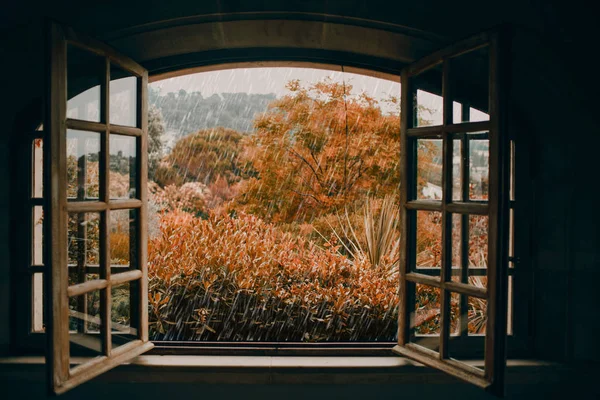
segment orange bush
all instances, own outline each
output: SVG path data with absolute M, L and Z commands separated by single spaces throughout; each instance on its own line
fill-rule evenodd
M 149 242 L 150 321 L 152 334 L 155 340 L 295 341 L 394 340 L 397 327 L 397 276 L 363 263 L 352 263 L 345 257 L 338 254 L 336 246 L 323 249 L 311 242 L 284 232 L 254 216 L 241 214 L 236 218 L 225 215 L 211 215 L 205 220 L 193 217 L 190 213 L 175 211 L 161 215 L 161 233 Z

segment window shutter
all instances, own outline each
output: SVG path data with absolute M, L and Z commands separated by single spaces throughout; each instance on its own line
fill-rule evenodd
M 148 72 L 141 66 L 102 43 L 79 34 L 65 26 L 50 22 L 48 26 L 48 65 L 44 149 L 45 232 L 48 242 L 46 254 L 50 269 L 45 293 L 49 311 L 47 333 L 48 338 L 47 363 L 50 390 L 58 395 L 118 365 L 128 361 L 153 347 L 148 339 L 147 282 L 147 92 Z
M 503 394 L 506 350 L 509 193 L 509 141 L 505 123 L 505 95 L 506 85 L 503 68 L 505 61 L 501 59 L 501 31 L 493 31 L 480 34 L 436 52 L 410 65 L 402 72 L 401 179 L 401 237 L 400 292 L 398 343 L 392 351 L 486 389 L 498 395 Z M 484 362 L 479 366 L 453 358 L 452 341 L 460 336 L 461 331 L 473 329 L 475 318 L 461 324 L 457 322 L 457 314 L 466 313 L 471 318 L 476 311 L 482 313 L 477 321 L 485 323 Z M 439 258 L 438 271 L 422 266 L 418 257 L 418 218 L 433 218 L 440 218 Z M 487 274 L 484 279 L 475 279 L 469 275 L 471 264 L 470 246 L 474 229 L 469 221 L 487 221 L 487 232 L 481 233 L 481 238 L 487 238 Z M 440 172 L 441 199 L 429 199 L 421 195 L 424 180 L 435 178 L 422 176 L 421 165 L 427 152 L 442 154 L 438 164 Z M 419 104 L 419 89 L 437 93 L 441 96 L 441 105 Z M 435 126 L 422 120 L 428 115 L 424 107 L 442 108 L 442 117 Z M 479 165 L 488 162 L 488 177 Z M 424 310 L 430 311 L 427 318 L 423 318 Z M 484 305 L 476 310 L 475 304 Z

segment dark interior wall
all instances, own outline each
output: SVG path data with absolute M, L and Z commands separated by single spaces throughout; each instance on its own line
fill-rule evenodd
M 44 53 L 43 21 L 45 17 L 52 17 L 90 34 L 116 43 L 132 34 L 175 23 L 174 19 L 212 14 L 210 20 L 225 20 L 267 18 L 330 20 L 341 16 L 343 23 L 404 32 L 424 40 L 433 48 L 503 22 L 513 23 L 515 27 L 512 50 L 511 126 L 527 149 L 520 151 L 532 173 L 519 187 L 535 201 L 527 207 L 526 216 L 531 223 L 529 232 L 517 233 L 530 238 L 530 248 L 524 249 L 522 267 L 532 272 L 528 284 L 533 295 L 530 323 L 534 355 L 544 358 L 562 360 L 600 360 L 597 338 L 600 334 L 598 311 L 600 297 L 593 286 L 600 279 L 600 216 L 596 204 L 597 180 L 593 174 L 597 169 L 599 140 L 597 108 L 597 83 L 592 72 L 596 36 L 592 13 L 585 8 L 583 2 L 507 1 L 490 4 L 481 1 L 451 2 L 438 0 L 426 2 L 350 1 L 223 1 L 206 2 L 173 0 L 169 1 L 121 2 L 23 2 L 4 5 L 0 16 L 3 96 L 1 106 L 4 128 L 0 136 L 0 187 L 4 188 L 0 201 L 0 354 L 7 352 L 10 341 L 10 309 L 11 234 L 10 185 L 11 168 L 15 166 L 10 145 L 33 126 L 43 95 Z M 426 46 L 416 48 L 415 54 L 426 52 Z M 317 38 L 313 47 L 318 50 L 320 43 Z M 271 12 L 259 16 L 255 12 Z

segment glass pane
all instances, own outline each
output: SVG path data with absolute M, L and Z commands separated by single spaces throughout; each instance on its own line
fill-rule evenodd
M 137 141 L 135 137 L 112 134 L 110 136 L 110 198 L 136 198 L 136 180 L 137 176 L 136 163 L 136 157 Z
M 45 328 L 44 323 L 44 313 L 43 304 L 44 296 L 43 277 L 43 273 L 34 273 L 32 277 L 32 323 L 31 328 L 32 332 L 44 332 Z
M 468 250 L 469 284 L 482 287 L 487 286 L 488 235 L 488 216 L 473 215 L 469 215 L 468 218 L 469 229 L 468 236 L 469 237 Z
M 442 198 L 442 145 L 443 141 L 440 139 L 418 139 L 416 142 L 417 149 L 416 184 L 416 193 L 417 199 L 436 199 L 438 200 Z
M 469 198 L 472 200 L 487 200 L 489 193 L 489 140 L 469 140 L 469 176 L 470 194 Z
M 99 239 L 100 213 L 69 213 L 68 218 L 68 264 L 80 267 L 88 265 L 95 265 L 99 264 L 99 256 L 100 252 L 99 243 Z
M 101 121 L 101 84 L 104 79 L 105 66 L 105 62 L 104 58 L 82 49 L 75 46 L 69 45 L 67 49 L 67 94 L 68 98 L 67 107 L 67 118 L 97 122 Z
M 469 335 L 483 335 L 486 333 L 487 317 L 487 300 L 474 297 L 468 297 L 468 331 Z
M 515 201 L 515 181 L 516 177 L 515 172 L 515 144 L 514 140 L 510 140 L 510 177 L 510 188 L 509 193 L 510 191 L 509 197 L 511 201 Z
M 460 334 L 460 296 L 458 293 L 450 292 L 450 334 L 455 336 Z
M 102 354 L 102 344 L 100 332 L 103 323 L 100 314 L 100 302 L 101 290 L 95 290 L 78 297 L 73 297 L 69 299 L 69 316 L 70 348 L 71 364 L 74 363 L 73 357 L 94 356 Z
M 483 364 L 485 349 L 485 342 L 484 338 L 487 319 L 487 304 L 486 300 L 466 296 L 453 293 L 451 297 L 460 299 L 464 304 L 458 306 L 458 310 L 462 309 L 459 326 L 458 334 L 449 336 L 448 349 L 449 357 L 458 360 L 465 360 L 474 361 L 473 366 L 480 369 L 484 368 Z
M 137 126 L 137 90 L 138 78 L 134 76 L 130 73 L 122 69 L 111 64 L 110 79 L 110 124 L 129 126 Z
M 135 300 L 139 286 L 139 281 L 133 281 L 111 288 L 112 297 L 111 314 L 112 345 L 113 349 L 119 346 L 138 339 L 138 331 L 132 323 L 131 317 L 135 315 L 134 308 L 136 304 Z
M 99 169 L 100 147 L 100 133 L 72 130 L 67 130 L 67 197 L 72 201 L 81 201 L 99 198 Z
M 442 237 L 442 217 L 440 212 L 426 211 L 416 211 L 413 215 L 416 220 L 415 222 L 416 226 L 413 246 L 415 247 L 416 251 L 410 255 L 414 257 L 411 261 L 411 265 L 416 266 L 415 272 L 423 273 L 436 276 L 440 276 Z
M 453 116 L 452 123 L 454 123 L 454 124 L 463 122 L 463 108 L 462 104 L 455 101 L 453 103 Z
M 510 208 L 509 213 L 509 257 L 515 257 L 514 250 L 514 208 Z
M 111 265 L 130 265 L 134 249 L 134 239 L 137 210 L 115 210 L 110 212 L 109 234 L 110 248 L 110 261 Z
M 33 212 L 32 231 L 33 242 L 32 245 L 32 265 L 44 265 L 43 254 L 43 234 L 44 230 L 43 207 L 41 206 L 34 206 L 32 212 Z
M 507 318 L 507 335 L 513 335 L 513 311 L 514 295 L 513 276 L 508 276 L 508 295 Z
M 488 216 L 452 214 L 452 280 L 481 287 L 487 287 L 487 267 L 488 245 Z M 464 244 L 463 239 L 468 237 L 468 242 Z M 467 253 L 468 257 L 464 258 Z
M 412 126 L 415 127 L 442 125 L 443 121 L 443 100 L 441 96 L 442 92 L 442 65 L 440 64 L 416 76 L 411 78 L 413 87 L 416 91 L 415 96 L 415 117 Z
M 409 283 L 409 285 L 414 292 L 414 312 L 413 316 L 414 326 L 411 341 L 432 350 L 439 351 L 439 340 L 441 316 L 440 313 L 441 289 L 426 285 Z
M 455 100 L 461 103 L 463 108 L 469 107 L 469 111 L 467 116 L 466 110 L 461 110 L 461 122 L 472 122 L 489 120 L 489 116 L 487 113 L 489 109 L 489 50 L 487 46 L 461 55 L 450 60 L 450 77 L 453 95 Z
M 37 198 L 43 198 L 43 139 L 39 138 L 33 140 L 32 145 L 32 170 L 33 174 L 32 179 L 32 197 Z
M 459 138 L 458 140 L 454 139 L 453 142 L 453 151 L 452 174 L 452 201 L 458 201 L 462 200 L 462 189 L 463 191 L 462 178 L 463 178 L 462 173 L 463 162 L 462 155 L 462 142 Z

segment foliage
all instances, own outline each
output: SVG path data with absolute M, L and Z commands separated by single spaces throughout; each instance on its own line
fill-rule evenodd
M 242 143 L 243 135 L 233 130 L 219 127 L 213 129 L 201 130 L 178 141 L 172 150 L 158 167 L 154 176 L 154 180 L 163 187 L 173 184 L 179 186 L 188 182 L 200 182 L 206 185 L 216 182 L 223 177 L 229 184 L 239 181 L 245 170 L 246 166 L 240 160 L 240 155 L 242 151 Z
M 160 161 L 163 156 L 163 142 L 162 138 L 165 132 L 165 127 L 161 111 L 154 106 L 151 106 L 148 111 L 148 173 L 149 177 L 153 177 Z
M 398 278 L 370 266 L 367 261 L 353 262 L 337 253 L 337 245 L 327 249 L 319 248 L 313 243 L 284 232 L 254 216 L 241 213 L 236 218 L 226 215 L 211 215 L 205 221 L 178 210 L 161 215 L 161 234 L 149 242 L 150 327 L 155 340 L 233 340 L 302 341 L 395 340 L 398 298 L 396 291 Z
M 357 96 L 347 96 L 352 87 L 327 80 L 305 87 L 301 86 L 299 81 L 290 81 L 287 86 L 291 93 L 273 102 L 266 113 L 259 115 L 255 121 L 255 132 L 244 155 L 252 164 L 258 175 L 242 184 L 240 197 L 236 200 L 238 207 L 275 223 L 308 222 L 364 199 L 368 193 L 376 197 L 395 192 L 399 183 L 398 165 L 399 143 L 399 114 L 384 114 L 376 100 L 364 94 Z
M 189 93 L 181 89 L 178 94 L 172 93 L 161 95 L 159 91 L 150 87 L 149 94 L 149 104 L 155 107 L 161 111 L 167 129 L 175 132 L 181 137 L 198 130 L 211 129 L 218 126 L 242 132 L 250 132 L 253 128 L 253 121 L 255 114 L 265 112 L 267 105 L 275 99 L 275 94 L 222 93 L 205 97 L 199 92 L 193 92 Z

